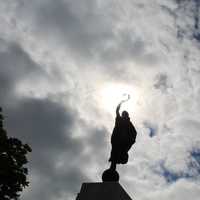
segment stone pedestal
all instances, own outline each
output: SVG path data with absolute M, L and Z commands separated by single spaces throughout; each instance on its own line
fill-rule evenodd
M 76 200 L 132 200 L 130 197 L 118 182 L 101 182 L 99 183 L 83 183 L 81 189 L 80 193 L 77 196 Z

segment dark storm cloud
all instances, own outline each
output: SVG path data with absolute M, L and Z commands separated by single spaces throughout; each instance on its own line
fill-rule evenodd
M 86 129 L 85 130 L 86 132 L 90 134 L 89 137 L 84 138 L 85 141 L 84 142 L 85 146 L 89 146 L 92 150 L 90 157 L 90 158 L 95 160 L 96 164 L 97 162 L 99 166 L 105 165 L 103 164 L 108 163 L 109 155 L 109 147 L 107 138 L 109 137 L 111 133 L 109 133 L 107 129 L 105 127 L 101 126 L 98 127 L 92 126 L 88 124 Z
M 13 113 L 9 116 L 9 120 L 8 126 L 13 128 L 10 131 L 10 132 L 25 139 L 27 141 L 31 141 L 33 144 L 35 149 L 42 148 L 42 149 L 49 148 L 50 145 L 52 149 L 61 149 L 66 146 L 69 146 L 69 148 L 73 145 L 67 140 L 65 140 L 65 125 L 67 129 L 66 135 L 71 135 L 71 129 L 73 126 L 74 116 L 69 109 L 67 112 L 64 107 L 48 99 L 37 99 L 25 98 L 18 102 L 16 106 L 10 108 L 13 110 L 9 110 L 9 113 Z M 25 121 L 25 123 L 22 122 Z
M 94 147 L 97 147 L 99 149 L 104 146 L 105 146 L 107 141 L 105 141 L 105 138 L 108 137 L 109 134 L 107 129 L 104 127 L 89 127 L 88 125 L 87 131 L 93 134 L 88 138 L 88 143 L 94 145 Z
M 4 101 L 8 104 L 7 100 L 9 100 L 8 97 L 10 95 L 12 96 L 14 94 L 14 90 L 17 84 L 18 83 L 24 79 L 28 77 L 37 76 L 43 76 L 44 72 L 30 57 L 21 47 L 21 46 L 15 43 L 5 41 L 5 40 L 1 39 L 0 42 L 1 47 L 0 54 L 0 102 L 2 107 L 4 103 Z
M 40 199 L 49 200 L 60 199 L 62 195 L 64 200 L 65 199 L 75 199 L 76 196 L 80 189 L 80 183 L 84 180 L 88 180 L 80 171 L 75 165 L 73 168 L 69 169 L 67 173 L 61 172 L 59 170 L 55 171 L 54 170 L 50 176 L 44 176 L 43 174 L 39 174 L 40 178 L 39 176 L 38 184 L 35 189 L 37 190 L 32 189 L 30 192 L 30 197 L 27 198 L 32 200 L 36 199 Z
M 83 146 L 79 140 L 74 140 L 71 138 L 72 130 L 75 120 L 75 113 L 69 108 L 65 108 L 59 104 L 47 99 L 37 100 L 39 99 L 28 99 L 26 98 L 15 104 L 15 107 L 9 107 L 5 109 L 6 117 L 6 125 L 9 136 L 19 137 L 24 142 L 28 142 L 33 150 L 29 157 L 30 175 L 36 175 L 40 177 L 39 188 L 34 192 L 34 196 L 44 197 L 45 200 L 58 196 L 60 192 L 66 192 L 75 194 L 77 192 L 81 182 L 88 180 L 88 179 L 82 172 L 81 165 L 77 162 L 77 166 L 69 167 L 67 164 L 63 167 L 67 169 L 65 171 L 59 170 L 56 167 L 58 159 L 61 155 L 66 154 L 63 158 L 66 163 L 69 163 L 80 156 Z M 48 188 L 46 188 L 46 183 L 42 181 L 47 179 L 48 181 Z M 46 197 L 43 196 L 46 194 Z
M 70 163 L 73 159 L 77 159 L 82 149 L 82 145 L 80 141 L 71 139 L 76 113 L 69 108 L 64 108 L 61 104 L 53 102 L 48 99 L 24 99 L 17 104 L 15 108 L 7 109 L 7 121 L 8 131 L 10 135 L 13 135 L 18 137 L 29 143 L 33 150 L 30 157 L 30 167 L 32 174 L 36 173 L 41 178 L 40 187 L 34 193 L 44 199 L 49 199 L 51 195 L 53 197 L 59 196 L 60 191 L 74 193 L 80 185 L 81 180 L 88 180 L 81 171 L 81 166 L 78 164 L 72 168 L 65 164 L 66 170 L 63 171 L 56 168 L 57 163 L 60 156 L 66 153 L 66 158 L 64 155 L 63 159 Z M 48 189 L 46 188 L 46 184 L 43 183 L 42 179 L 48 180 Z M 43 191 L 45 188 L 45 194 Z

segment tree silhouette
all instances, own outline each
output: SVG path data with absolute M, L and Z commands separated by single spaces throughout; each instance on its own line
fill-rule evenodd
M 20 194 L 19 194 L 29 183 L 27 180 L 28 169 L 23 166 L 28 163 L 26 156 L 27 153 L 32 151 L 28 144 L 23 144 L 20 140 L 16 138 L 8 137 L 6 132 L 3 126 L 3 121 L 4 119 L 2 113 L 2 109 L 0 106 L 0 199 L 3 200 L 15 200 L 19 199 Z

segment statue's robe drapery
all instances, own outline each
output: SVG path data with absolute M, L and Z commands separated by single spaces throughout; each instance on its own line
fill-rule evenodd
M 135 128 L 131 122 L 129 118 L 125 119 L 123 118 L 119 115 L 118 114 L 115 121 L 115 125 L 111 138 L 111 142 L 112 146 L 111 155 L 109 161 L 110 161 L 117 164 L 126 164 L 128 161 L 128 152 L 131 147 L 135 142 L 135 141 L 137 134 Z

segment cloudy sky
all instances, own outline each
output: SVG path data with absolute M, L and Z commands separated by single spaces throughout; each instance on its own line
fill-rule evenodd
M 120 182 L 133 199 L 144 200 L 178 200 L 199 199 L 200 193 L 200 43 L 200 0 L 194 0 L 78 0 L 0 0 L 0 101 L 5 117 L 5 125 L 9 135 L 17 137 L 32 147 L 33 152 L 29 154 L 29 174 L 30 186 L 22 194 L 22 200 L 71 200 L 75 198 L 83 182 L 99 182 L 103 171 L 109 167 L 110 140 L 115 118 L 115 107 L 125 93 L 129 93 L 132 99 L 123 106 L 129 111 L 132 120 L 138 132 L 137 142 L 131 150 L 129 164 L 117 166 L 120 174 Z

